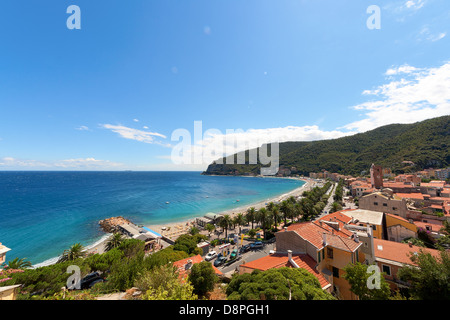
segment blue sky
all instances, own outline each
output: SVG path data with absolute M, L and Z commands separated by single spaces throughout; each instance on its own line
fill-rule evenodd
M 211 158 L 198 165 L 174 165 L 170 157 L 176 141 L 170 139 L 174 130 L 182 128 L 193 133 L 195 121 L 202 121 L 203 130 L 214 128 L 224 133 L 229 129 L 243 129 L 235 138 L 254 146 L 274 141 L 327 139 L 369 130 L 385 124 L 413 122 L 450 113 L 450 3 L 445 0 L 396 0 L 392 1 L 320 0 L 243 0 L 214 1 L 208 0 L 58 1 L 4 0 L 0 12 L 0 170 L 203 170 Z M 75 4 L 81 8 L 81 30 L 68 30 L 66 8 Z M 365 23 L 370 16 L 366 11 L 371 4 L 381 8 L 381 29 L 370 30 Z M 199 140 L 198 149 L 217 146 L 224 136 L 217 135 Z

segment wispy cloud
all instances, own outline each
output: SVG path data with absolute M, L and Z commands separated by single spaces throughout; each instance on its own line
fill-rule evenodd
M 405 2 L 404 7 L 404 8 L 412 10 L 418 10 L 422 8 L 425 5 L 426 1 L 424 0 L 409 0 Z
M 77 128 L 76 129 L 76 130 L 83 131 L 92 131 L 86 126 L 83 125 Z
M 118 134 L 122 137 L 126 139 L 135 140 L 137 141 L 152 144 L 150 143 L 155 143 L 154 137 L 166 138 L 166 136 L 162 134 L 155 132 L 150 132 L 119 125 L 106 124 L 102 124 L 101 127 L 108 129 Z
M 410 74 L 410 73 L 418 71 L 419 69 L 412 66 L 407 65 L 409 64 L 404 64 L 404 65 L 397 67 L 393 67 L 387 70 L 385 74 L 385 75 L 390 76 L 401 74 Z
M 90 158 L 68 159 L 51 162 L 45 162 L 37 160 L 23 159 L 19 159 L 11 157 L 0 158 L 0 168 L 7 169 L 11 168 L 34 169 L 73 169 L 96 170 L 102 170 L 109 169 L 118 168 L 123 166 L 123 164 L 106 160 L 99 160 L 94 158 Z
M 435 32 L 431 31 L 429 26 L 426 25 L 422 27 L 417 36 L 417 40 L 420 41 L 429 41 L 434 42 L 438 41 L 442 39 L 446 36 L 446 32 Z

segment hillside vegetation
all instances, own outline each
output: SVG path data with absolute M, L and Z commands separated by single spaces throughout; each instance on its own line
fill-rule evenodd
M 394 124 L 380 127 L 370 131 L 336 139 L 306 142 L 290 142 L 280 143 L 280 165 L 287 168 L 296 167 L 298 174 L 307 175 L 311 172 L 317 172 L 324 170 L 351 175 L 359 175 L 363 171 L 367 171 L 373 162 L 384 167 L 390 168 L 396 173 L 402 173 L 420 170 L 431 167 L 440 168 L 450 166 L 450 116 L 444 116 L 410 124 Z M 246 164 L 218 164 L 213 162 L 203 174 L 227 175 L 232 174 L 260 174 L 261 164 L 249 164 L 247 159 Z M 412 161 L 414 165 L 406 164 L 402 161 Z M 248 159 L 248 150 L 245 157 Z

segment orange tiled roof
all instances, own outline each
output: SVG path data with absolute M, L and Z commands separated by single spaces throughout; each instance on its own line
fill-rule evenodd
M 402 221 L 410 223 L 408 222 L 410 221 L 402 217 L 394 215 L 395 214 L 385 213 L 387 215 L 391 217 Z
M 435 232 L 439 232 L 443 225 L 442 221 L 436 220 L 429 220 L 428 218 L 427 222 L 419 221 L 414 221 L 414 223 L 417 227 L 422 228 L 425 230 L 426 230 L 426 226 L 430 226 L 432 231 Z
M 395 262 L 408 264 L 413 265 L 410 259 L 410 257 L 414 252 L 418 253 L 421 249 L 425 252 L 430 252 L 434 257 L 439 257 L 439 251 L 434 249 L 423 248 L 415 246 L 409 246 L 409 244 L 402 243 L 384 240 L 374 238 L 375 257 L 393 261 Z
M 421 183 L 420 186 L 423 187 L 428 187 L 439 188 L 443 188 L 445 184 L 445 181 L 430 181 L 430 183 Z
M 194 264 L 199 263 L 203 261 L 203 258 L 199 255 L 198 255 L 180 260 L 179 260 L 173 263 L 173 266 L 177 268 L 180 276 L 180 278 L 184 278 L 188 275 L 188 271 L 185 267 L 189 260 L 191 260 L 193 265 Z M 219 270 L 213 265 L 212 265 L 214 270 L 216 274 L 224 274 Z
M 424 198 L 423 194 L 419 193 L 396 193 L 395 195 L 401 198 L 418 199 L 423 200 Z
M 263 271 L 270 269 L 276 268 L 287 267 L 294 267 L 289 261 L 287 254 L 275 253 L 250 262 L 246 263 L 240 266 L 251 269 L 255 269 Z M 293 254 L 292 259 L 299 267 L 306 270 L 310 273 L 314 275 L 319 281 L 322 289 L 329 284 L 325 277 L 318 272 L 315 268 L 316 262 L 310 257 L 306 254 Z
M 410 184 L 406 184 L 402 182 L 383 182 L 383 187 L 390 188 L 409 188 L 414 187 Z
M 333 234 L 342 237 L 346 239 L 350 239 L 353 234 L 352 232 L 344 228 L 344 224 L 351 222 L 351 217 L 342 214 L 342 211 L 348 211 L 356 209 L 346 209 L 327 215 L 316 221 L 310 222 L 303 222 L 290 225 L 287 229 L 289 231 L 294 231 L 300 236 L 304 239 L 312 244 L 318 249 L 323 248 L 323 234 Z M 335 229 L 326 223 L 325 221 L 337 222 L 339 225 L 339 230 Z
M 353 252 L 357 249 L 362 245 L 362 242 L 357 242 L 353 240 L 331 234 L 326 234 L 325 236 L 327 244 L 331 246 L 332 247 L 337 248 L 341 250 L 349 252 Z

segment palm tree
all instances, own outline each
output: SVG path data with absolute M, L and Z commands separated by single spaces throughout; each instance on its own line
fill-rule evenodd
M 292 203 L 286 200 L 283 200 L 280 206 L 280 210 L 283 214 L 284 220 L 285 227 L 286 226 L 288 217 L 292 216 L 293 207 Z
M 199 233 L 199 229 L 197 227 L 193 226 L 192 226 L 189 231 L 189 232 L 191 235 L 195 235 Z
M 252 227 L 253 230 L 254 228 L 254 224 L 256 217 L 256 209 L 253 207 L 252 207 L 248 209 L 245 217 L 248 222 L 251 223 Z
M 208 223 L 205 227 L 209 234 L 210 237 L 211 231 L 212 233 L 215 229 L 215 225 Z
M 269 220 L 269 214 L 266 208 L 262 207 L 264 208 L 259 209 L 258 213 L 257 217 L 258 216 L 257 220 L 260 222 L 262 230 L 263 230 L 264 238 L 265 240 L 266 235 L 266 231 L 265 233 L 267 221 Z
M 32 265 L 30 261 L 26 261 L 26 258 L 22 258 L 20 259 L 16 257 L 16 258 L 11 261 L 8 262 L 8 269 L 23 269 L 30 268 Z
M 340 203 L 336 202 L 333 202 L 331 206 L 330 214 L 331 213 L 336 212 L 342 210 L 342 205 L 341 207 Z
M 105 251 L 109 251 L 120 246 L 124 240 L 123 236 L 119 233 L 114 233 L 112 237 L 110 237 L 105 246 Z
M 293 204 L 293 205 L 297 202 L 294 196 L 290 196 L 287 200 L 289 202 Z
M 280 211 L 279 207 L 275 205 L 270 212 L 274 223 L 274 227 L 278 230 L 278 226 L 280 215 Z
M 242 227 L 245 223 L 246 222 L 243 214 L 242 213 L 238 213 L 234 219 L 236 223 L 239 227 L 239 234 L 241 234 L 241 231 Z
M 227 232 L 229 228 L 230 228 L 232 224 L 232 220 L 230 216 L 228 215 L 224 215 L 222 219 L 219 221 L 219 225 L 225 232 L 225 238 L 227 238 Z
M 301 202 L 296 202 L 294 206 L 294 215 L 297 219 L 298 222 L 300 218 L 304 213 L 303 209 L 303 206 Z
M 64 250 L 63 255 L 59 258 L 58 263 L 67 261 L 71 261 L 75 260 L 79 258 L 83 258 L 86 255 L 84 251 L 84 247 L 79 243 L 72 245 L 70 249 L 68 249 Z

